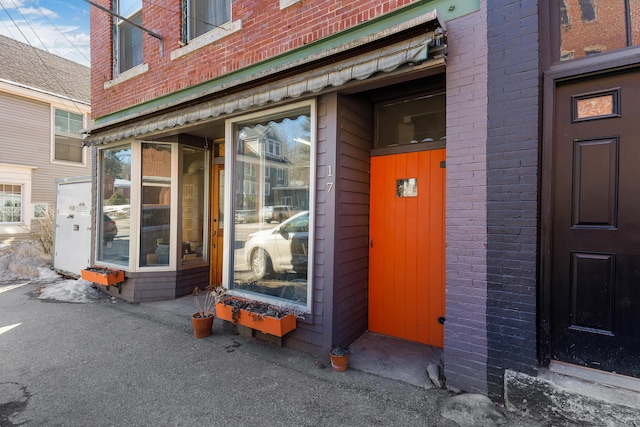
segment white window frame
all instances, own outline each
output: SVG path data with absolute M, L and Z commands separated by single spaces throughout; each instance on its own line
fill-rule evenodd
M 34 219 L 45 218 L 48 212 L 49 208 L 49 207 L 48 203 L 34 203 L 33 206 L 33 217 Z
M 214 43 L 230 35 L 242 30 L 242 20 L 231 20 L 233 16 L 233 2 L 230 0 L 230 20 L 211 29 L 211 30 L 193 38 L 189 38 L 188 12 L 190 8 L 191 0 L 183 0 L 183 21 L 184 33 L 181 42 L 184 47 L 171 51 L 170 56 L 171 60 L 175 60 L 196 50 Z
M 280 10 L 282 10 L 295 4 L 301 2 L 301 0 L 279 0 L 279 4 Z
M 21 194 L 21 222 L 15 223 L 0 223 L 0 233 L 7 234 L 21 234 L 25 233 L 25 226 L 28 232 L 31 228 L 31 222 L 33 218 L 33 210 L 29 204 L 31 199 L 32 191 L 32 172 L 38 168 L 34 166 L 28 166 L 0 164 L 0 182 L 4 184 L 19 185 L 22 187 Z
M 225 137 L 227 141 L 232 141 L 235 146 L 236 138 L 234 127 L 236 123 L 274 115 L 304 108 L 309 108 L 310 120 L 310 146 L 315 147 L 310 154 L 309 211 L 309 232 L 308 251 L 309 257 L 308 264 L 310 268 L 307 285 L 307 299 L 306 306 L 301 307 L 305 313 L 312 313 L 313 301 L 313 276 L 315 228 L 315 190 L 317 177 L 315 173 L 317 160 L 317 139 L 316 134 L 317 124 L 316 99 L 307 100 L 233 118 L 225 120 Z M 233 213 L 233 204 L 235 189 L 235 168 L 236 154 L 234 150 L 225 156 L 225 170 L 229 172 L 225 173 L 225 198 L 228 202 L 224 205 L 225 217 L 231 218 Z M 223 255 L 222 286 L 229 289 L 233 268 L 231 255 L 229 250 L 224 250 Z M 270 303 L 281 304 L 280 300 L 265 294 L 248 293 L 232 289 L 231 293 L 254 300 Z M 231 222 L 225 231 L 224 240 L 225 249 L 234 247 L 235 224 Z
M 72 136 L 72 134 L 56 131 L 56 111 L 58 110 L 73 114 L 82 115 L 82 126 L 84 129 L 87 125 L 87 115 L 81 111 L 73 111 L 73 109 L 52 105 L 51 112 L 51 137 L 50 162 L 55 163 L 85 167 L 87 164 L 87 148 L 82 146 L 82 160 L 78 161 L 59 159 L 56 158 L 56 137 L 59 133 L 61 135 Z M 79 143 L 82 143 L 82 135 L 78 134 Z
M 0 186 L 4 186 L 19 187 L 20 191 L 19 197 L 20 201 L 19 210 L 19 217 L 18 221 L 5 221 L 7 222 L 0 221 L 0 224 L 5 225 L 15 225 L 24 223 L 25 209 L 24 189 L 24 185 L 20 183 L 0 182 Z M 5 201 L 0 197 L 0 203 Z M 0 206 L 0 210 L 3 209 L 3 206 Z
M 135 69 L 144 63 L 143 32 L 140 28 L 133 27 L 130 23 L 113 16 L 114 22 L 114 32 L 115 30 L 113 45 L 114 52 L 113 53 L 114 61 L 113 65 L 114 69 L 114 78 L 128 71 Z M 134 31 L 140 31 L 140 45 L 139 47 L 140 63 L 133 63 L 128 68 L 124 69 L 122 67 L 123 49 L 121 46 L 123 29 L 129 26 L 132 27 Z M 140 26 L 142 23 L 142 0 L 140 0 L 140 7 L 137 9 L 129 11 L 121 11 L 121 4 L 127 0 L 114 0 L 114 4 L 115 12 L 128 19 L 135 22 L 139 14 Z
M 131 211 L 139 193 L 136 189 L 134 180 L 140 168 L 134 163 L 137 163 L 133 160 L 140 157 L 139 151 L 140 144 L 133 140 L 129 139 L 98 147 L 98 152 L 96 157 L 97 169 L 97 186 L 98 200 L 96 209 L 95 220 L 96 235 L 93 243 L 95 251 L 95 261 L 97 265 L 111 267 L 117 269 L 124 269 L 128 271 L 133 271 L 138 262 L 137 254 L 138 250 L 135 253 L 131 250 L 138 245 L 137 233 L 132 233 L 131 230 L 137 230 L 139 226 L 139 219 Z M 128 265 L 114 263 L 104 259 L 99 259 L 99 252 L 97 248 L 101 244 L 100 239 L 100 227 L 103 227 L 103 215 L 105 211 L 103 202 L 104 198 L 103 191 L 104 187 L 103 164 L 102 166 L 103 151 L 107 149 L 115 149 L 126 146 L 129 146 L 131 150 L 131 157 L 130 172 L 131 176 L 130 183 L 129 208 L 130 212 L 129 217 L 129 240 Z
M 155 265 L 139 266 L 140 252 L 140 235 L 142 178 L 141 174 L 142 164 L 142 145 L 146 142 L 156 143 L 155 141 L 137 140 L 125 140 L 103 147 L 99 150 L 130 144 L 132 159 L 131 165 L 130 222 L 129 258 L 128 265 L 112 263 L 106 260 L 95 260 L 99 265 L 106 266 L 133 272 L 148 271 L 177 271 L 177 265 L 178 261 L 174 255 L 178 244 L 178 204 L 180 191 L 179 187 L 180 179 L 175 179 L 179 173 L 179 156 L 180 146 L 176 143 L 165 143 L 171 146 L 171 169 L 170 224 L 170 244 L 171 252 L 168 265 Z M 96 220 L 100 221 L 104 209 L 102 203 L 102 195 L 99 195 L 99 200 Z M 101 165 L 98 169 L 98 187 L 102 187 Z M 101 244 L 95 240 L 94 245 Z M 99 153 L 98 158 L 102 157 Z

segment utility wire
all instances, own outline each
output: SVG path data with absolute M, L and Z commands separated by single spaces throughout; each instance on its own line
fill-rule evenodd
M 65 87 L 60 81 L 55 74 L 49 67 L 46 61 L 42 57 L 39 52 L 40 49 L 33 47 L 20 27 L 7 10 L 1 1 L 0 5 L 14 25 L 26 41 L 28 45 L 32 48 L 33 52 L 44 66 L 59 86 L 61 90 L 68 99 L 65 100 L 55 93 L 53 94 L 60 100 L 62 105 L 66 105 L 66 102 L 71 102 L 77 111 L 83 115 L 82 110 L 78 105 L 75 100 L 68 92 Z M 19 9 L 13 0 L 11 1 L 31 30 L 35 35 L 43 46 L 45 51 L 49 53 L 44 44 L 29 22 Z M 36 65 L 29 57 L 29 60 L 36 70 Z M 17 39 L 15 43 L 18 43 Z
M 86 61 L 90 63 L 90 58 L 88 58 L 84 55 L 83 51 L 78 48 L 72 41 L 68 39 L 64 32 L 57 27 L 51 20 L 42 10 L 42 8 L 38 7 L 37 10 L 60 35 L 82 56 Z
M 84 53 L 72 41 L 68 39 L 64 32 L 57 27 L 42 10 L 43 9 L 39 7 L 35 7 L 42 16 L 42 17 L 46 19 L 49 23 L 72 47 L 91 65 L 91 58 L 87 58 Z M 102 77 L 105 81 L 110 80 L 110 77 L 102 73 Z M 35 0 L 31 0 L 31 4 L 36 4 Z M 91 28 L 89 28 L 89 37 L 91 37 Z
M 67 92 L 64 86 L 59 80 L 53 71 L 50 70 L 46 62 L 39 53 L 39 49 L 32 45 L 27 37 L 1 1 L 0 5 L 11 21 L 38 58 L 49 72 L 54 80 L 56 81 L 64 93 L 74 105 L 78 112 L 82 111 L 78 106 L 71 95 Z M 43 11 L 41 7 L 35 7 L 38 11 L 47 21 L 74 49 L 78 51 L 83 58 L 90 62 L 90 59 L 86 57 L 82 51 L 59 29 Z M 40 37 L 34 29 L 29 21 L 16 4 L 14 0 L 11 1 L 14 7 L 22 17 L 25 22 L 43 47 L 43 50 L 51 54 Z M 142 0 L 142 2 L 182 17 L 183 11 L 181 7 L 177 10 L 168 8 L 158 4 L 150 0 Z M 215 28 L 224 28 L 193 16 L 188 16 L 189 19 L 202 23 Z M 102 75 L 105 81 L 110 79 L 108 76 Z M 12 33 L 10 28 L 5 25 L 10 34 Z

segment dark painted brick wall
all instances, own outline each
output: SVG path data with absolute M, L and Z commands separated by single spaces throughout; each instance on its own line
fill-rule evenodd
M 538 1 L 492 0 L 487 2 L 488 30 L 488 130 L 487 153 L 487 316 L 488 363 L 487 372 L 489 397 L 502 399 L 504 369 L 511 369 L 532 375 L 536 368 L 536 280 L 538 219 L 539 93 L 540 80 L 539 63 Z
M 447 386 L 475 393 L 487 394 L 486 270 L 486 167 L 487 101 L 487 64 L 486 7 L 483 3 L 481 10 L 447 22 L 448 40 L 448 49 L 446 79 L 447 91 L 447 213 L 446 224 L 447 232 L 446 273 L 447 277 L 444 364 Z

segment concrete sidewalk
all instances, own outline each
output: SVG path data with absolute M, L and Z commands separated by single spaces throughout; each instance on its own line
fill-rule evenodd
M 422 344 L 373 333 L 367 332 L 350 345 L 349 368 L 360 371 L 408 383 L 423 388 L 433 388 L 434 384 L 430 378 L 428 372 L 429 365 L 442 366 L 442 349 L 437 348 Z M 195 311 L 193 297 L 190 295 L 171 300 L 141 303 L 141 305 L 175 314 L 190 319 Z
M 569 375 L 560 375 L 541 368 L 537 378 L 518 376 L 507 370 L 505 381 L 507 405 L 513 412 L 509 413 L 494 405 L 484 396 L 463 394 L 458 396 L 451 394 L 450 405 L 457 408 L 452 417 L 462 426 L 469 420 L 471 426 L 482 425 L 486 421 L 492 426 L 506 421 L 505 416 L 519 420 L 520 425 L 573 425 L 574 419 L 577 425 L 624 425 L 635 426 L 635 420 L 640 420 L 640 393 L 636 390 L 608 385 Z M 442 349 L 377 334 L 366 332 L 350 346 L 351 353 L 349 369 L 356 372 L 366 373 L 412 385 L 424 389 L 436 389 L 432 368 L 443 369 L 443 353 Z M 193 297 L 187 296 L 175 300 L 144 303 L 140 305 L 189 319 L 194 311 Z M 329 364 L 328 359 L 320 356 L 322 363 Z M 529 415 L 518 419 L 519 414 Z M 634 380 L 637 385 L 640 381 Z
M 188 405 L 179 391 L 191 387 L 201 388 L 210 403 L 213 395 L 226 399 L 235 392 L 238 398 L 264 388 L 254 378 L 270 375 L 296 385 L 293 393 L 279 392 L 280 406 L 299 399 L 299 393 L 328 400 L 319 390 L 350 390 L 357 394 L 360 411 L 377 413 L 374 418 L 345 417 L 339 425 L 367 425 L 392 422 L 396 425 L 420 425 L 415 423 L 401 423 L 413 417 L 439 421 L 428 425 L 492 426 L 499 425 L 529 426 L 614 425 L 637 426 L 640 419 L 640 385 L 628 390 L 631 379 L 625 377 L 621 388 L 619 378 L 603 388 L 601 375 L 613 376 L 599 371 L 596 382 L 584 378 L 578 382 L 572 374 L 558 379 L 559 372 L 540 370 L 536 379 L 505 373 L 505 391 L 511 413 L 480 395 L 454 393 L 434 387 L 427 374 L 428 365 L 442 363 L 442 350 L 366 332 L 351 345 L 350 369 L 343 373 L 331 371 L 328 355 L 313 355 L 278 347 L 246 337 L 230 334 L 218 325 L 209 339 L 193 339 L 190 317 L 195 310 L 192 296 L 143 304 L 131 304 L 96 291 L 87 283 L 72 282 L 68 290 L 74 299 L 59 299 L 73 304 L 47 304 L 36 299 L 40 289 L 58 287 L 65 278 L 52 274 L 29 280 L 0 280 L 0 382 L 0 425 L 4 426 L 15 408 L 26 408 L 28 399 L 46 399 L 39 404 L 58 406 L 70 400 L 84 398 L 83 390 L 88 387 L 87 396 L 107 395 L 106 402 L 95 401 L 89 410 L 109 411 L 109 402 L 120 395 L 130 395 L 131 374 L 140 387 L 151 387 L 140 393 L 162 407 L 160 415 L 168 411 L 183 412 Z M 309 408 L 310 419 L 296 425 L 329 425 L 327 421 L 341 415 L 333 410 L 325 416 Z M 258 408 L 273 400 L 273 396 L 260 394 L 255 401 L 244 399 L 244 404 Z M 170 393 L 166 395 L 153 394 L 155 386 L 151 380 L 161 382 Z M 255 419 L 264 425 L 270 418 L 278 425 L 287 425 L 282 419 L 263 416 Z M 207 366 L 203 372 L 191 372 L 190 364 Z M 230 411 L 226 421 L 237 421 L 236 412 Z M 75 388 L 58 389 L 71 379 Z M 354 400 L 342 394 L 337 400 L 341 403 Z M 215 423 L 198 413 L 192 418 Z M 94 423 L 90 416 L 93 425 L 121 425 L 116 422 Z M 124 412 L 118 419 L 138 416 Z M 147 400 L 133 399 L 132 403 L 147 404 Z M 216 387 L 222 384 L 225 391 L 222 396 Z M 52 425 L 84 425 L 71 422 Z M 379 412 L 381 408 L 389 408 L 388 413 Z M 300 420 L 291 414 L 289 420 Z M 36 414 L 43 409 L 36 405 Z M 408 419 L 402 409 L 410 413 Z M 319 422 L 309 424 L 311 418 Z

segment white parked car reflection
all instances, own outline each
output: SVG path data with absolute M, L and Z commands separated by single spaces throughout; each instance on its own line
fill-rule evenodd
M 259 231 L 248 236 L 245 246 L 246 260 L 257 280 L 274 273 L 294 273 L 306 276 L 308 260 L 309 211 L 304 211 L 293 216 L 275 228 Z

